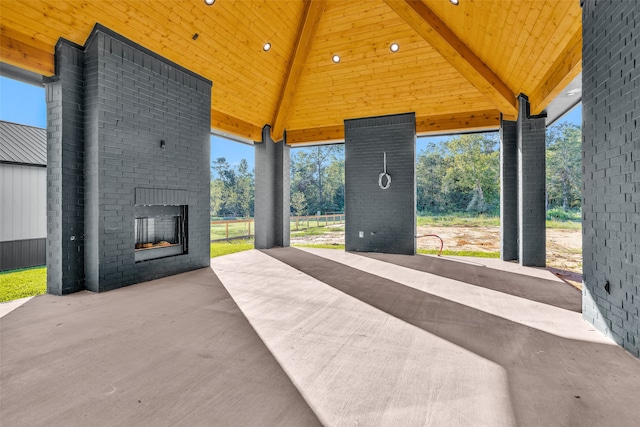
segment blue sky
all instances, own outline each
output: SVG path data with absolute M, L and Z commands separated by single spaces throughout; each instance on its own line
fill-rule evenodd
M 0 120 L 8 121 L 42 128 L 46 127 L 46 111 L 45 92 L 42 88 L 12 80 L 4 77 L 0 77 Z M 230 164 L 238 164 L 243 157 L 248 161 L 250 168 L 254 168 L 254 150 L 252 146 L 212 136 L 211 141 L 211 159 L 225 157 Z M 580 125 L 582 112 L 580 103 L 576 108 L 567 113 L 561 120 Z M 441 137 L 418 138 L 417 147 L 417 153 L 426 147 L 427 143 L 445 140 L 447 136 Z

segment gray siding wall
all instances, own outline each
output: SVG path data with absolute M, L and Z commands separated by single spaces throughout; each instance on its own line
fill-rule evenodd
M 0 242 L 46 238 L 46 168 L 42 167 L 26 166 L 10 164 L 0 164 Z
M 211 83 L 144 50 L 123 38 L 103 29 L 98 29 L 87 42 L 85 76 L 87 84 L 85 108 L 86 149 L 85 178 L 86 189 L 87 289 L 103 291 L 199 268 L 209 266 L 209 184 Z M 186 193 L 188 204 L 188 254 L 135 263 L 134 213 L 136 193 L 142 189 L 159 189 L 163 194 Z M 161 140 L 165 141 L 165 148 L 161 148 Z
M 26 267 L 41 266 L 46 264 L 46 238 L 30 239 L 14 241 L 0 242 L 0 271 L 12 270 Z
M 636 356 L 640 358 L 640 135 L 639 130 L 640 100 L 640 3 L 633 1 L 600 1 L 586 0 L 583 5 L 583 271 L 583 315 L 585 319 Z M 608 282 L 609 292 L 604 288 Z
M 416 223 L 415 148 L 416 144 L 415 121 L 415 113 L 349 120 L 345 120 L 345 200 L 346 228 L 345 243 L 347 251 L 377 252 L 406 254 L 416 254 Z M 383 152 L 387 154 L 387 173 L 393 178 L 389 189 L 381 189 L 378 184 L 379 174 L 383 172 Z

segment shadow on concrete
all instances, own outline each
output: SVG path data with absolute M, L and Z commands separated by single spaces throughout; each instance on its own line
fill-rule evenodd
M 503 271 L 481 265 L 478 265 L 428 256 L 409 256 L 373 253 L 358 253 L 358 255 L 363 256 L 419 271 L 443 277 L 542 303 L 580 313 L 582 311 L 580 291 L 563 281 L 554 281 L 511 272 Z
M 617 346 L 563 338 L 404 285 L 294 248 L 280 248 L 262 251 L 272 257 L 346 294 L 380 310 L 498 364 L 508 372 L 511 399 L 519 425 L 604 425 L 613 421 L 619 426 L 635 426 L 640 418 L 640 409 L 637 405 L 637 398 L 640 394 L 640 361 Z M 537 285 L 558 287 L 557 283 L 543 280 Z M 466 280 L 480 281 L 475 274 L 467 272 Z M 407 263 L 400 260 L 404 256 L 392 257 L 400 265 Z M 440 269 L 449 264 L 438 263 Z
M 98 294 L 83 292 L 62 297 L 47 295 L 34 298 L 2 319 L 0 325 L 2 344 L 0 348 L 0 417 L 2 425 L 188 425 L 225 426 L 280 425 L 295 426 L 320 425 L 318 419 L 251 326 L 212 270 L 207 268 Z

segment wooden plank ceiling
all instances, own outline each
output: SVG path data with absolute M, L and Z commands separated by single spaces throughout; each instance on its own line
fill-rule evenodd
M 446 0 L 218 0 L 210 7 L 202 0 L 1 0 L 0 5 L 0 61 L 47 76 L 54 74 L 54 47 L 60 36 L 82 46 L 97 22 L 151 50 L 213 81 L 212 98 L 212 128 L 257 141 L 265 124 L 271 124 L 273 136 L 278 140 L 286 129 L 288 143 L 318 142 L 343 139 L 343 119 L 409 112 L 416 112 L 418 134 L 498 127 L 499 113 L 514 119 L 518 93 L 528 94 L 534 115 L 539 113 L 581 70 L 581 12 L 579 0 L 460 0 L 457 6 Z M 397 53 L 389 50 L 392 43 L 400 45 Z M 273 46 L 268 52 L 262 49 L 267 41 Z M 332 62 L 332 55 L 340 55 L 340 63 Z

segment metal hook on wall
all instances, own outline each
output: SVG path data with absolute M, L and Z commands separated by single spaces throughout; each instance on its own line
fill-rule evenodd
M 389 188 L 391 184 L 391 176 L 387 173 L 386 158 L 386 152 L 383 153 L 384 157 L 384 170 L 383 172 L 379 174 L 379 178 L 378 183 L 379 187 L 384 190 Z M 386 183 L 385 185 L 384 181 L 386 177 Z

